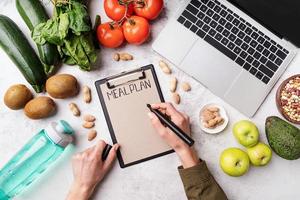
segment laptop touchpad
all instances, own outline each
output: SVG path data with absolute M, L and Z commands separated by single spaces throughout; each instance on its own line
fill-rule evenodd
M 184 59 L 179 67 L 184 71 L 199 81 L 207 87 L 214 93 L 220 96 L 223 96 L 234 80 L 242 70 L 240 66 L 202 39 L 199 39 L 194 45 L 192 49 Z
M 197 41 L 199 37 L 188 29 L 183 26 L 183 25 L 172 19 L 162 31 L 159 35 L 155 41 L 152 46 L 152 48 L 160 54 L 165 57 L 175 65 L 179 65 L 180 63 L 196 41 Z

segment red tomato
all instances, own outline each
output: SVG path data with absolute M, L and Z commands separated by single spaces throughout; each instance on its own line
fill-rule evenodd
M 100 25 L 97 28 L 97 37 L 99 42 L 104 46 L 110 48 L 114 48 L 118 47 L 123 43 L 124 39 L 123 30 L 122 32 L 122 27 L 121 27 L 117 25 L 113 25 L 113 24 L 108 22 Z
M 122 19 L 125 16 L 126 12 L 126 5 L 124 5 L 124 4 L 128 3 L 129 3 L 128 6 L 127 13 L 127 17 L 129 17 L 132 15 L 133 11 L 133 4 L 131 3 L 127 2 L 130 0 L 104 0 L 104 8 L 107 15 L 107 16 L 113 20 L 118 21 Z M 123 4 L 122 6 L 122 3 L 125 3 Z
M 139 45 L 146 41 L 149 36 L 150 32 L 150 26 L 148 22 L 145 18 L 138 16 L 132 16 L 124 22 L 123 27 L 123 31 L 125 39 L 129 42 L 128 43 Z
M 136 14 L 137 15 L 145 18 L 151 20 L 157 18 L 162 10 L 163 6 L 163 0 L 138 0 L 134 2 L 134 10 Z

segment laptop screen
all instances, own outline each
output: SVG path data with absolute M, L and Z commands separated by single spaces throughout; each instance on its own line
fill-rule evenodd
M 277 34 L 278 36 L 283 37 L 299 47 L 300 47 L 300 0 L 228 0 L 232 3 L 248 14 L 270 30 Z

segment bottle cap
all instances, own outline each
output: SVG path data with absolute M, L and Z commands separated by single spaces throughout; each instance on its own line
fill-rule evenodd
M 74 130 L 72 128 L 66 121 L 62 120 L 58 121 L 60 122 L 52 122 L 45 130 L 46 133 L 51 140 L 56 144 L 62 146 L 60 147 L 65 147 L 73 141 L 73 139 L 72 135 L 74 134 Z

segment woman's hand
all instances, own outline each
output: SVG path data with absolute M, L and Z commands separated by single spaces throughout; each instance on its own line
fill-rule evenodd
M 120 145 L 116 144 L 111 149 L 107 158 L 104 162 L 101 158 L 102 157 L 102 153 L 106 145 L 106 143 L 101 139 L 94 147 L 89 148 L 84 151 L 73 156 L 72 162 L 73 170 L 74 180 L 67 198 L 67 200 L 86 200 L 92 195 L 93 191 L 96 186 L 104 177 L 110 169 L 116 157 L 116 152 Z
M 158 133 L 175 151 L 179 157 L 181 161 L 184 168 L 188 168 L 197 165 L 199 162 L 199 158 L 196 152 L 193 148 L 190 147 L 168 128 L 163 125 L 160 121 L 156 115 L 151 112 L 148 113 L 150 119 L 151 119 L 152 124 Z M 173 122 L 186 133 L 186 134 L 191 135 L 190 125 L 189 118 L 187 115 L 176 110 L 171 103 L 161 103 L 157 104 L 153 104 L 150 106 L 154 109 L 158 109 L 163 113 L 170 117 L 171 121 Z

